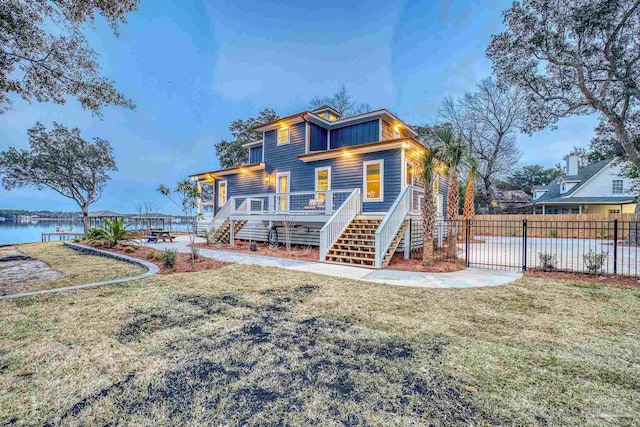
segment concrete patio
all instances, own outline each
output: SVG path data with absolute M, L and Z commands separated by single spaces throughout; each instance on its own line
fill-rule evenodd
M 522 273 L 511 271 L 490 270 L 475 268 L 471 268 L 455 272 L 441 273 L 414 272 L 390 269 L 376 270 L 359 267 L 324 263 L 241 253 L 233 251 L 217 250 L 200 248 L 200 255 L 217 260 L 242 264 L 249 264 L 267 267 L 277 267 L 292 270 L 296 270 L 343 278 L 400 286 L 435 288 L 467 288 L 502 285 L 516 280 L 522 277 Z M 182 253 L 190 253 L 188 236 L 178 236 L 173 243 L 164 242 L 148 244 L 150 247 L 160 250 L 167 248 L 175 249 Z M 205 239 L 197 238 L 196 243 L 203 243 Z

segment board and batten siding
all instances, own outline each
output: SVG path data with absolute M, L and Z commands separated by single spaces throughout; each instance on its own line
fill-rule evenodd
M 358 145 L 379 141 L 380 137 L 379 120 L 378 119 L 366 122 L 334 129 L 330 131 L 330 148 L 333 149 Z
M 309 148 L 310 152 L 328 150 L 328 136 L 327 134 L 328 130 L 320 126 L 310 122 L 310 146 Z
M 263 149 L 261 145 L 260 146 L 252 147 L 249 150 L 249 164 L 254 164 L 261 163 L 262 161 L 262 151 Z

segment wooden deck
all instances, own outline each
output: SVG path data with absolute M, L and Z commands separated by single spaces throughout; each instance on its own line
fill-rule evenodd
M 64 232 L 43 232 L 41 238 L 41 242 L 47 242 L 52 240 L 53 236 L 56 241 L 55 237 L 58 236 L 58 240 L 66 240 L 81 239 L 85 236 L 83 232 Z

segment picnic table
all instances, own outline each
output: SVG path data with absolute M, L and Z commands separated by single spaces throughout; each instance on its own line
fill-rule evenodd
M 143 238 L 146 238 L 148 243 L 158 242 L 161 238 L 163 242 L 166 242 L 168 238 L 171 243 L 176 237 L 171 235 L 170 231 L 159 229 L 152 229 L 149 231 L 149 235 L 143 236 Z

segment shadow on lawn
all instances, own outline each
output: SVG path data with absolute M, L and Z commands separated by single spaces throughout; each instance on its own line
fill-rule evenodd
M 214 296 L 181 295 L 174 306 L 151 308 L 131 313 L 130 319 L 115 335 L 125 345 L 142 340 L 159 331 L 170 328 L 195 328 L 197 324 L 232 319 L 237 322 L 218 333 L 197 334 L 167 343 L 163 355 L 172 369 L 157 373 L 151 381 L 137 378 L 114 384 L 117 393 L 102 392 L 86 398 L 63 413 L 63 418 L 81 416 L 85 409 L 102 400 L 113 422 L 124 423 L 142 420 L 173 424 L 199 423 L 216 424 L 302 425 L 331 423 L 339 420 L 343 425 L 382 424 L 427 424 L 442 425 L 495 423 L 491 417 L 475 406 L 473 397 L 457 379 L 446 373 L 441 360 L 447 341 L 440 336 L 423 336 L 420 340 L 406 341 L 376 330 L 360 326 L 351 318 L 311 317 L 297 320 L 294 312 L 317 288 L 313 286 L 302 286 L 292 289 L 275 289 L 262 292 L 251 303 L 238 293 L 224 292 Z

